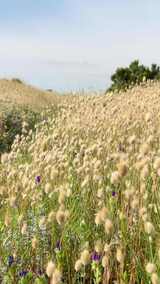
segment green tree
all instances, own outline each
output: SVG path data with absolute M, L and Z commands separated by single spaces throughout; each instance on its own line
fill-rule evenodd
M 129 67 L 121 67 L 117 68 L 115 72 L 111 77 L 111 79 L 112 83 L 110 87 L 107 91 L 115 91 L 126 90 L 130 87 L 140 83 L 143 82 L 144 78 L 146 80 L 155 80 L 153 79 L 159 80 L 160 78 L 160 67 L 155 64 L 152 64 L 150 68 L 140 64 L 139 61 L 140 60 L 134 60 L 134 61 L 130 63 Z

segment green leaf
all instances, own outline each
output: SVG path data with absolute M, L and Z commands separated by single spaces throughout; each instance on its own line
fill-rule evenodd
M 47 284 L 48 283 L 46 278 L 45 277 L 45 276 L 40 277 L 42 278 L 36 278 L 34 284 Z

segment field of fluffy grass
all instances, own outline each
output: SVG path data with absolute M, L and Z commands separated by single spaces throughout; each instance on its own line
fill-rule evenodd
M 43 120 L 36 126 L 36 132 L 29 131 L 27 135 L 26 123 L 23 123 L 23 136 L 17 136 L 14 142 L 10 153 L 2 155 L 0 167 L 0 282 L 8 284 L 16 283 L 23 284 L 27 283 L 70 284 L 156 284 L 160 283 L 160 194 L 159 190 L 160 176 L 160 84 L 156 82 L 133 88 L 126 93 L 95 96 L 62 96 L 56 105 L 47 108 L 42 112 Z

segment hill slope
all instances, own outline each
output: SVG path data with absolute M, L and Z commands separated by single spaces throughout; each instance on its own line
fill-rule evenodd
M 1 79 L 0 82 L 0 109 L 3 108 L 9 107 L 14 104 L 18 105 L 29 106 L 33 109 L 36 109 L 43 108 L 46 106 L 56 102 L 57 100 L 57 94 L 52 92 L 43 91 L 37 88 L 27 85 L 23 83 L 20 83 L 15 80 L 11 80 Z

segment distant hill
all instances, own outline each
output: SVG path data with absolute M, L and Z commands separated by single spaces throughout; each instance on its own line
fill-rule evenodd
M 50 91 L 44 91 L 26 84 L 17 79 L 8 80 L 6 79 L 0 79 L 0 110 L 3 108 L 10 107 L 15 104 L 18 106 L 19 105 L 28 106 L 35 110 L 37 110 L 49 105 L 53 103 L 56 103 L 59 96 L 58 96 L 56 92 Z

